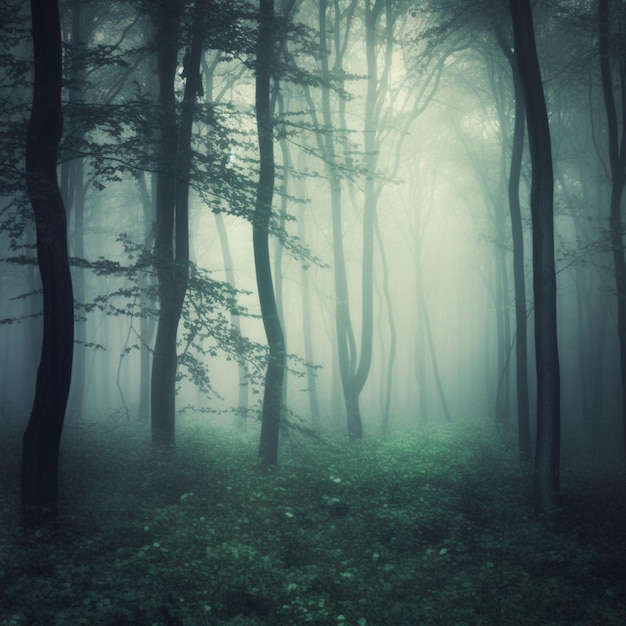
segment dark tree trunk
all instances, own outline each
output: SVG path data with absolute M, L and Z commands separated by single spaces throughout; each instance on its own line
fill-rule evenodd
M 253 225 L 253 243 L 258 295 L 269 350 L 265 381 L 259 454 L 263 466 L 272 466 L 278 463 L 278 443 L 281 418 L 281 404 L 285 362 L 285 351 L 283 333 L 278 314 L 272 278 L 269 249 L 269 224 L 271 215 L 274 186 L 275 166 L 273 144 L 273 129 L 270 99 L 270 82 L 272 65 L 274 5 L 273 0 L 261 0 L 260 5 L 256 69 L 256 112 L 260 165 Z
M 151 426 L 153 443 L 163 445 L 173 445 L 175 438 L 175 413 L 176 341 L 178 322 L 178 297 L 176 285 L 174 238 L 176 183 L 177 124 L 174 80 L 177 67 L 180 3 L 176 0 L 170 0 L 160 11 L 156 37 L 157 49 L 157 68 L 160 90 L 159 102 L 160 112 L 160 136 L 156 198 L 156 222 L 154 256 L 158 282 L 159 304 L 160 308 L 153 357 L 151 383 Z
M 158 39 L 158 67 L 162 121 L 156 211 L 155 259 L 159 284 L 160 311 L 153 357 L 151 389 L 152 442 L 158 445 L 173 446 L 175 439 L 175 404 L 177 361 L 177 332 L 188 283 L 189 269 L 188 196 L 191 159 L 191 133 L 200 78 L 199 71 L 203 37 L 203 29 L 198 6 L 189 58 L 184 68 L 186 79 L 180 123 L 180 128 L 177 122 L 175 105 L 174 80 L 178 58 L 178 22 L 177 17 L 181 4 L 175 0 L 166 11 L 162 11 Z
M 54 0 L 31 0 L 35 74 L 33 101 L 26 146 L 26 182 L 36 222 L 38 263 L 43 287 L 44 325 L 41 358 L 37 374 L 35 395 L 30 419 L 23 436 L 21 508 L 21 522 L 24 527 L 55 522 L 58 512 L 58 454 L 69 390 L 72 366 L 74 322 L 72 285 L 68 259 L 65 211 L 56 176 L 56 160 L 63 122 L 61 105 L 62 53 L 58 3 Z
M 515 107 L 514 127 L 508 189 L 513 249 L 513 266 L 515 301 L 516 339 L 516 388 L 517 404 L 518 444 L 520 455 L 523 459 L 530 460 L 531 452 L 530 416 L 528 382 L 527 327 L 526 293 L 524 267 L 524 244 L 519 193 L 524 143 L 525 123 L 525 113 L 521 81 L 514 54 L 503 40 L 500 45 L 511 67 L 514 87 Z
M 533 256 L 533 287 L 535 307 L 535 339 L 537 386 L 537 437 L 534 476 L 534 495 L 536 506 L 541 510 L 547 510 L 560 502 L 560 374 L 557 335 L 557 297 L 554 255 L 553 202 L 553 174 L 550 135 L 547 112 L 535 42 L 533 19 L 529 0 L 510 0 L 513 26 L 515 55 L 524 97 L 532 168 L 531 205 Z
M 139 281 L 140 293 L 140 317 L 139 321 L 140 355 L 139 390 L 139 397 L 138 416 L 141 421 L 147 422 L 150 418 L 150 387 L 151 347 L 156 324 L 151 310 L 154 306 L 154 299 L 150 297 L 149 292 L 154 280 L 152 273 L 148 271 L 142 271 Z M 148 191 L 144 173 L 140 173 L 138 177 L 138 184 L 142 201 L 144 233 L 143 249 L 147 253 L 152 249 L 154 242 L 154 194 Z
M 610 66 L 609 33 L 610 35 L 609 0 L 599 0 L 599 53 L 602 84 L 607 120 L 611 177 L 610 215 L 609 219 L 611 244 L 614 266 L 617 300 L 618 322 L 618 342 L 620 357 L 620 376 L 622 388 L 621 408 L 624 452 L 626 456 L 626 260 L 624 256 L 621 208 L 623 192 L 626 181 L 626 110 L 626 54 L 622 51 L 618 72 L 621 97 L 621 132 L 619 125 Z

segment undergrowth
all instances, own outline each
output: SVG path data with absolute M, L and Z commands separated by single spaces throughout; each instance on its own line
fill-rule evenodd
M 15 446 L 5 445 L 0 500 L 0 625 L 48 626 L 317 624 L 366 626 L 393 625 L 626 624 L 626 542 L 623 480 L 618 487 L 605 476 L 571 475 L 564 494 L 565 502 L 557 527 L 549 527 L 529 508 L 529 474 L 486 424 L 460 420 L 456 425 L 424 428 L 412 434 L 349 445 L 339 440 L 324 444 L 294 435 L 283 442 L 280 469 L 264 473 L 257 470 L 256 434 L 228 432 L 197 426 L 180 428 L 175 453 L 150 450 L 147 426 L 121 424 L 115 429 L 87 424 L 67 428 L 63 444 L 61 487 L 65 497 L 59 530 L 25 536 L 18 533 L 15 467 Z

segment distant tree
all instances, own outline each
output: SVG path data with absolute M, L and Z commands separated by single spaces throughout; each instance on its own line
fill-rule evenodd
M 37 257 L 43 288 L 44 324 L 41 360 L 38 368 L 34 402 L 29 422 L 23 436 L 21 507 L 21 523 L 26 527 L 54 522 L 58 513 L 58 470 L 59 448 L 71 378 L 74 330 L 73 292 L 67 250 L 66 215 L 57 180 L 56 168 L 57 152 L 62 132 L 63 120 L 61 102 L 62 72 L 62 50 L 58 2 L 54 0 L 31 0 L 31 7 L 35 77 L 31 115 L 26 140 L 26 183 L 36 222 Z
M 323 80 L 321 88 L 322 105 L 321 110 L 323 132 L 315 134 L 320 152 L 325 155 L 324 160 L 330 189 L 333 251 L 333 261 L 335 292 L 335 320 L 339 368 L 345 405 L 348 435 L 351 440 L 359 440 L 362 436 L 362 425 L 357 396 L 355 399 L 353 380 L 356 366 L 356 343 L 351 318 L 349 302 L 349 294 L 343 238 L 342 211 L 343 213 L 341 145 L 335 136 L 331 103 L 332 85 L 333 75 L 337 77 L 338 91 L 342 90 L 345 79 L 343 65 L 348 37 L 350 31 L 356 3 L 352 0 L 342 10 L 340 1 L 333 2 L 334 22 L 329 24 L 328 11 L 328 0 L 320 0 L 319 5 L 319 23 L 320 61 Z M 345 130 L 345 104 L 340 96 L 339 101 L 339 116 L 341 125 Z M 330 58 L 331 48 L 334 52 L 334 62 L 331 69 Z M 316 120 L 313 106 L 311 101 L 311 110 Z
M 69 223 L 70 251 L 73 257 L 85 258 L 84 235 L 84 222 L 86 195 L 86 186 L 84 172 L 84 160 L 80 157 L 66 159 L 60 166 L 60 187 Z M 69 67 L 66 103 L 70 111 L 77 106 L 82 98 L 82 90 L 84 86 L 84 61 L 81 57 L 84 49 L 86 34 L 79 0 L 72 0 L 66 13 L 70 27 L 70 37 L 67 47 L 67 55 Z M 86 354 L 85 345 L 87 341 L 86 318 L 79 315 L 75 321 L 75 340 L 71 392 L 69 403 L 68 419 L 82 416 L 86 371 Z M 77 302 L 84 303 L 85 299 L 84 270 L 78 267 L 73 275 L 74 296 Z M 66 115 L 66 127 L 72 124 L 71 117 Z
M 534 476 L 534 496 L 536 507 L 546 511 L 560 502 L 560 373 L 557 336 L 557 300 L 554 252 L 553 197 L 553 172 L 549 123 L 535 41 L 533 18 L 529 0 L 510 0 L 514 37 L 515 58 L 519 72 L 525 106 L 532 168 L 531 205 L 533 256 L 533 287 L 535 307 L 535 340 L 537 387 L 537 435 Z

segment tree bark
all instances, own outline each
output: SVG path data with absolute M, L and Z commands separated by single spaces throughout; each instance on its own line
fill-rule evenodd
M 611 181 L 610 214 L 609 219 L 610 237 L 614 267 L 617 298 L 618 326 L 618 342 L 620 358 L 620 377 L 622 389 L 621 408 L 624 453 L 626 456 L 626 262 L 623 243 L 621 207 L 624 188 L 626 181 L 626 120 L 624 116 L 626 112 L 626 56 L 622 49 L 618 72 L 621 97 L 621 130 L 620 132 L 610 65 L 610 52 L 609 37 L 610 33 L 609 0 L 599 0 L 599 52 L 602 87 L 607 119 Z
M 510 65 L 512 73 L 515 100 L 514 127 L 508 187 L 508 193 L 513 249 L 513 268 L 515 299 L 516 339 L 516 384 L 518 439 L 519 452 L 522 459 L 530 460 L 531 456 L 530 414 L 529 405 L 528 376 L 526 292 L 524 266 L 524 244 L 519 193 L 523 154 L 525 126 L 525 113 L 521 81 L 514 54 L 504 41 L 500 40 L 500 46 Z
M 175 440 L 175 398 L 177 329 L 179 318 L 177 311 L 179 296 L 176 285 L 174 234 L 176 189 L 176 159 L 178 136 L 174 80 L 178 62 L 178 53 L 180 1 L 170 0 L 160 11 L 156 37 L 157 49 L 157 69 L 159 82 L 160 136 L 156 198 L 156 216 L 154 256 L 158 283 L 159 303 L 159 315 L 153 357 L 151 383 L 151 420 L 152 440 L 154 444 L 168 446 L 173 445 Z
M 186 79 L 180 121 L 177 120 L 174 86 L 174 79 L 178 61 L 178 16 L 181 9 L 180 1 L 174 0 L 167 10 L 162 10 L 158 41 L 158 67 L 162 121 L 156 211 L 155 260 L 159 285 L 160 310 L 153 356 L 151 391 L 152 440 L 155 445 L 173 446 L 175 441 L 175 405 L 177 362 L 177 332 L 189 278 L 189 221 L 188 202 L 191 159 L 191 137 L 196 101 L 200 83 L 200 62 L 204 34 L 201 3 L 197 3 L 189 58 L 184 66 Z
M 535 41 L 532 13 L 529 0 L 510 0 L 514 37 L 515 55 L 524 97 L 532 168 L 531 199 L 533 258 L 533 287 L 535 307 L 535 339 L 537 386 L 537 436 L 534 475 L 534 497 L 537 508 L 546 511 L 560 502 L 560 373 L 557 336 L 557 297 L 554 252 L 553 203 L 553 172 L 549 123 Z
M 156 324 L 152 312 L 155 303 L 148 293 L 154 282 L 153 275 L 148 271 L 142 271 L 139 279 L 140 297 L 139 337 L 140 343 L 139 401 L 138 416 L 141 421 L 149 422 L 150 416 L 150 375 L 152 355 L 151 348 Z M 143 249 L 146 254 L 153 249 L 154 242 L 154 219 L 155 215 L 153 198 L 155 194 L 148 190 L 145 178 L 145 174 L 140 172 L 137 179 L 142 203 L 143 222 L 144 234 Z
M 269 249 L 269 224 L 271 216 L 275 173 L 272 114 L 270 100 L 270 83 L 272 66 L 274 5 L 273 0 L 260 0 L 260 6 L 257 48 L 255 101 L 260 164 L 253 224 L 253 244 L 257 286 L 262 317 L 269 350 L 265 379 L 259 454 L 262 466 L 275 466 L 278 461 L 278 445 L 281 416 L 282 389 L 285 365 L 285 350 L 283 333 L 278 314 L 273 285 Z
M 41 360 L 38 369 L 34 401 L 29 421 L 23 436 L 21 506 L 21 523 L 25 527 L 55 522 L 58 514 L 58 454 L 71 378 L 74 330 L 73 293 L 67 250 L 66 215 L 56 176 L 56 159 L 63 123 L 61 103 L 62 55 L 58 2 L 54 0 L 31 0 L 35 74 L 33 101 L 26 142 L 26 183 L 35 218 L 37 239 L 37 257 L 43 288 L 44 324 Z

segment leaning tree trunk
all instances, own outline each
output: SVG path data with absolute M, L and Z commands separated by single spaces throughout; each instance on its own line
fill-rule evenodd
M 617 299 L 618 321 L 618 342 L 620 357 L 620 376 L 622 388 L 622 404 L 621 411 L 623 427 L 623 438 L 624 452 L 626 455 L 626 260 L 624 256 L 623 229 L 621 211 L 622 198 L 626 179 L 626 100 L 626 55 L 622 52 L 619 66 L 619 77 L 621 93 L 621 119 L 622 127 L 620 133 L 610 67 L 609 36 L 609 0 L 599 0 L 599 38 L 601 78 L 607 118 L 611 180 L 610 214 L 609 221 L 611 245 L 614 265 Z
M 557 297 L 554 252 L 553 203 L 553 174 L 549 123 L 535 41 L 532 13 L 529 0 L 510 0 L 514 35 L 514 48 L 525 104 L 532 169 L 531 203 L 533 257 L 533 287 L 535 307 L 535 339 L 537 386 L 537 437 L 533 488 L 536 507 L 542 511 L 558 505 L 560 498 L 560 374 L 557 335 Z
M 269 349 L 265 380 L 259 453 L 262 466 L 272 466 L 278 463 L 278 444 L 281 415 L 281 404 L 285 362 L 284 338 L 277 309 L 272 278 L 269 249 L 269 226 L 272 208 L 275 170 L 271 105 L 270 100 L 270 82 L 272 61 L 274 6 L 273 0 L 261 0 L 260 5 L 256 69 L 256 91 L 255 95 L 260 167 L 253 224 L 253 243 L 257 285 L 262 318 Z
M 36 222 L 38 264 L 43 288 L 44 325 L 41 359 L 38 369 L 34 401 L 29 421 L 23 436 L 21 508 L 21 522 L 24 527 L 54 522 L 58 514 L 58 454 L 70 384 L 72 365 L 74 322 L 72 285 L 67 252 L 66 215 L 56 176 L 56 159 L 63 123 L 61 103 L 62 53 L 58 2 L 54 0 L 31 0 L 35 74 L 33 101 L 26 146 L 26 182 Z

